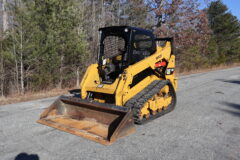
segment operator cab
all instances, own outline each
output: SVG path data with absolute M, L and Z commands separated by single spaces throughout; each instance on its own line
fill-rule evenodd
M 151 31 L 146 30 L 139 28 L 132 27 L 126 26 L 115 26 L 111 27 L 99 28 L 100 34 L 100 50 L 98 56 L 99 74 L 103 83 L 112 84 L 115 80 L 123 71 L 126 68 L 130 65 L 134 64 L 151 55 L 156 51 L 156 47 L 155 38 Z

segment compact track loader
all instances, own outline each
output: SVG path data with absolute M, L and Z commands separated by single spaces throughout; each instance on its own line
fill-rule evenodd
M 175 77 L 175 57 L 173 49 L 173 38 L 155 38 L 152 32 L 138 28 L 126 26 L 114 26 L 114 27 L 99 28 L 100 36 L 100 40 L 98 56 L 98 62 L 89 66 L 80 84 L 81 88 L 76 90 L 71 91 L 72 95 L 68 96 L 61 96 L 48 108 L 42 113 L 38 122 L 94 141 L 107 145 L 112 143 L 121 137 L 125 136 L 134 132 L 135 128 L 134 124 L 141 124 L 149 120 L 160 116 L 173 110 L 176 103 L 176 95 L 175 91 L 177 87 L 177 80 Z

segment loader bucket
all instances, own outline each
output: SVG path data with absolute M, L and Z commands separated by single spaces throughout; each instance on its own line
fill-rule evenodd
M 49 107 L 41 114 L 40 118 L 37 122 L 45 125 L 53 127 L 66 132 L 92 140 L 105 145 L 109 145 L 115 141 L 119 138 L 130 134 L 135 131 L 134 122 L 132 118 L 132 111 L 128 108 L 113 105 L 94 102 L 90 102 L 82 99 L 73 97 L 62 96 L 58 99 Z

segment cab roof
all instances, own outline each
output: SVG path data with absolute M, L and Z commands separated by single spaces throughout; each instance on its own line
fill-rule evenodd
M 106 34 L 120 33 L 124 32 L 125 29 L 129 29 L 127 30 L 131 31 L 129 30 L 134 31 L 138 31 L 148 35 L 154 36 L 152 32 L 149 30 L 144 29 L 136 27 L 128 26 L 111 26 L 109 27 L 104 27 L 99 29 L 99 31 L 102 31 Z

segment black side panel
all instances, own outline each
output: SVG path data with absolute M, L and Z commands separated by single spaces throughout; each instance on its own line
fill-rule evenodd
M 140 82 L 145 78 L 148 76 L 152 75 L 153 73 L 154 75 L 154 71 L 150 68 L 148 68 L 144 70 L 133 77 L 133 80 L 131 85 L 130 86 L 131 89 L 133 87 Z

